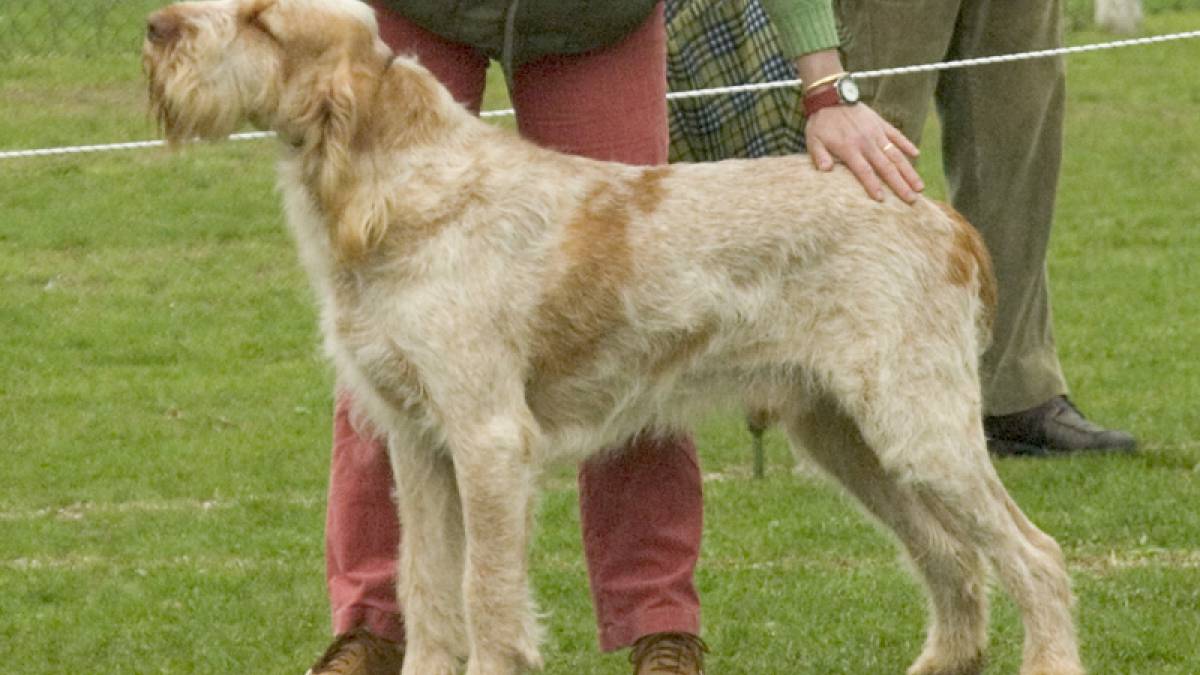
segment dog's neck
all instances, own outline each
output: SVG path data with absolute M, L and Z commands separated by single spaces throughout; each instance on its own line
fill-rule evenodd
M 373 141 L 385 142 L 393 150 L 411 146 L 436 144 L 454 127 L 454 116 L 465 113 L 432 74 L 413 59 L 392 55 L 381 75 L 368 108 L 363 111 L 364 120 L 376 127 Z
M 373 198 L 386 199 L 386 193 L 377 190 L 375 197 L 368 197 L 362 187 L 373 183 L 373 174 L 382 166 L 392 167 L 414 148 L 438 145 L 466 116 L 472 124 L 479 122 L 459 105 L 431 74 L 412 59 L 389 54 L 371 67 L 361 66 L 351 71 L 349 80 L 337 96 L 331 96 L 319 133 L 279 133 L 287 148 L 289 161 L 295 162 L 302 180 L 328 227 L 331 243 L 341 257 L 356 257 L 368 251 L 382 239 L 389 223 L 374 221 L 388 212 L 387 208 L 363 208 L 363 203 Z

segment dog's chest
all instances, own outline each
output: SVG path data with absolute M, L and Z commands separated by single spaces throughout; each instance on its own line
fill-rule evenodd
M 391 409 L 398 412 L 420 408 L 427 404 L 427 398 L 417 369 L 393 342 L 367 332 L 354 330 L 336 334 L 333 340 L 335 357 L 341 363 L 339 370 L 356 373 L 364 384 Z
M 394 409 L 406 409 L 423 403 L 425 398 L 418 370 L 401 348 L 392 327 L 399 322 L 385 302 L 381 301 L 369 287 L 353 277 L 335 275 L 330 301 L 325 313 L 325 332 L 331 344 L 331 351 L 340 368 L 350 370 L 358 374 L 375 393 Z

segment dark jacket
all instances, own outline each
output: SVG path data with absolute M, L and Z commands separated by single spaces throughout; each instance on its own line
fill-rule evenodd
M 506 23 L 511 11 L 512 24 L 508 33 L 512 43 L 511 62 L 516 64 L 549 54 L 574 54 L 614 44 L 641 24 L 660 0 L 386 0 L 390 7 L 413 22 L 445 38 L 474 46 L 490 58 L 503 59 L 506 34 Z

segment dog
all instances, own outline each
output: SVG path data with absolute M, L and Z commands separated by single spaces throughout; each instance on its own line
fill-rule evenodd
M 977 362 L 988 336 L 996 292 L 988 257 L 976 232 L 953 210 L 930 201 L 869 200 L 848 171 L 819 172 L 803 157 L 638 168 L 568 156 L 538 147 L 472 117 L 414 58 L 393 54 L 379 38 L 372 10 L 355 0 L 215 0 L 174 4 L 149 16 L 143 54 L 152 111 L 172 145 L 195 137 L 220 139 L 245 122 L 276 132 L 281 146 L 280 185 L 289 226 L 318 298 L 326 350 L 364 418 L 387 439 L 406 542 L 397 573 L 408 633 L 404 675 L 506 675 L 540 667 L 540 630 L 528 586 L 527 559 L 538 470 L 550 461 L 579 460 L 647 429 L 678 430 L 717 405 L 769 410 L 791 438 L 898 538 L 929 593 L 931 618 L 924 647 L 909 674 L 980 673 L 987 639 L 987 576 L 992 571 L 1017 603 L 1025 629 L 1023 675 L 1082 674 L 1071 610 L 1073 596 L 1060 547 L 1023 515 L 1004 489 L 986 453 Z

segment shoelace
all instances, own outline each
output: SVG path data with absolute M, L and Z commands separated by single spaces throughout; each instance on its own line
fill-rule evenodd
M 708 651 L 707 645 L 698 637 L 683 632 L 653 636 L 636 644 L 630 655 L 630 662 L 638 666 L 644 662 L 660 672 L 686 675 L 690 672 L 684 668 L 694 667 L 696 672 L 702 674 L 703 654 Z

